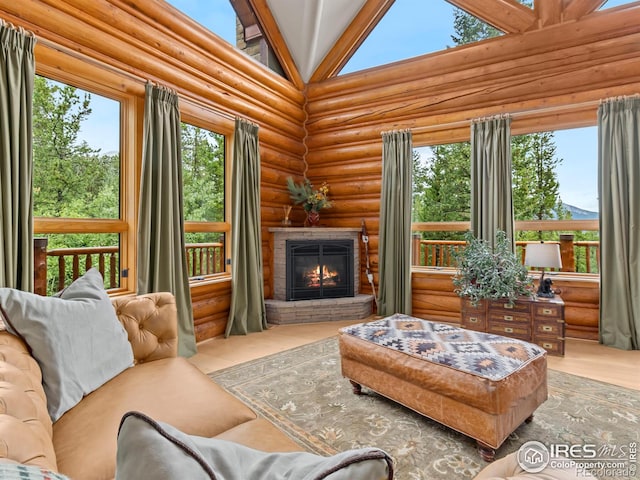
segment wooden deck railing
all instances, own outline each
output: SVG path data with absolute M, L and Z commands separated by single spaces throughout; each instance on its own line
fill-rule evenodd
M 572 235 L 562 235 L 560 242 L 548 242 L 560 244 L 562 263 L 563 267 L 559 270 L 567 272 L 594 273 L 599 273 L 600 247 L 598 241 L 573 241 Z M 464 248 L 466 242 L 451 240 L 422 240 L 415 234 L 413 249 L 413 265 L 420 266 L 445 267 L 456 267 L 455 253 Z M 516 253 L 524 264 L 526 245 L 535 242 L 527 241 L 516 241 Z
M 62 289 L 71 282 L 93 267 L 96 266 L 102 275 L 107 289 L 116 288 L 119 286 L 119 276 L 118 272 L 119 258 L 119 247 L 115 246 L 109 247 L 97 247 L 63 248 L 49 250 L 45 251 L 48 258 L 57 258 L 57 275 L 50 278 L 55 281 L 50 287 L 58 291 Z M 47 261 L 47 271 L 53 266 Z M 71 272 L 67 272 L 69 264 L 71 268 Z
M 197 277 L 211 274 L 225 272 L 224 244 L 220 242 L 214 242 L 212 243 L 196 243 L 186 244 L 186 252 L 188 269 L 190 277 Z
M 62 248 L 47 250 L 47 238 L 39 238 L 34 240 L 34 289 L 36 293 L 43 295 L 49 294 L 61 290 L 91 268 L 96 267 L 103 277 L 106 289 L 118 288 L 120 277 L 119 246 L 97 247 Z M 213 243 L 192 243 L 185 246 L 188 270 L 190 277 L 200 277 L 225 271 L 224 244 L 220 242 Z

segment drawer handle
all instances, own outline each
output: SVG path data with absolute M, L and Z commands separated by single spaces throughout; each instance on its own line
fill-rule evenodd
M 546 315 L 551 315 L 553 312 L 553 310 L 549 308 L 543 308 L 542 311 L 543 314 Z
M 545 325 L 541 327 L 544 332 L 549 332 L 553 331 L 553 327 L 552 326 Z
M 543 343 L 543 348 L 547 349 L 551 349 L 553 348 L 553 344 L 549 343 Z
M 505 327 L 504 330 L 505 333 L 513 333 L 513 328 L 509 327 Z
M 505 309 L 513 309 L 514 307 L 514 305 L 513 304 L 505 303 L 504 306 Z
M 469 320 L 470 323 L 478 323 L 478 318 L 476 317 L 470 317 Z
M 513 320 L 513 316 L 509 315 L 505 315 L 504 318 L 504 320 L 508 321 L 512 321 Z

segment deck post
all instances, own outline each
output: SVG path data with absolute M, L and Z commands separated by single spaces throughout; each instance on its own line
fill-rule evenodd
M 576 272 L 574 246 L 574 234 L 568 233 L 566 234 L 560 234 L 560 250 L 561 254 L 562 266 L 561 271 L 566 272 Z
M 34 293 L 44 296 L 47 296 L 47 252 L 48 238 L 34 238 Z

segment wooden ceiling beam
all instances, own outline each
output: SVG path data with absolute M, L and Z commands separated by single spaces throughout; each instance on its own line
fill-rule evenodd
M 263 31 L 275 53 L 288 79 L 301 91 L 304 87 L 304 82 L 301 75 L 275 19 L 272 14 L 266 0 L 249 0 L 254 13 L 262 27 Z
M 557 0 L 534 0 L 534 12 L 538 18 L 538 23 L 537 28 L 562 23 L 563 3 Z
M 506 33 L 520 33 L 529 30 L 532 26 L 537 25 L 537 17 L 531 8 L 525 6 L 517 2 L 517 0 L 447 0 L 452 4 L 498 29 Z
M 309 82 L 315 82 L 323 80 L 335 74 L 344 66 L 396 0 L 368 0 L 365 5 L 358 13 L 342 35 L 328 53 L 312 75 Z

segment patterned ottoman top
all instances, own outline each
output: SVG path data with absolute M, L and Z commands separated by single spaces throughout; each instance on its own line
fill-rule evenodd
M 389 317 L 376 321 L 358 324 L 340 329 L 341 333 L 351 335 L 400 352 L 491 380 L 500 380 L 507 377 L 534 359 L 545 354 L 545 350 L 538 346 L 524 341 L 497 335 L 463 329 L 455 326 L 428 321 L 401 314 L 395 314 Z

